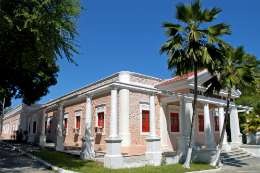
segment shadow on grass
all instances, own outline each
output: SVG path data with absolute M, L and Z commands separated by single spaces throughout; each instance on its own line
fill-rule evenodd
M 71 155 L 54 151 L 52 151 L 45 149 L 41 149 L 40 152 L 34 152 L 30 153 L 32 154 L 47 162 L 57 166 L 64 169 L 79 172 L 96 172 L 94 173 L 103 172 L 130 172 L 134 173 L 139 172 L 180 172 L 199 171 L 201 170 L 212 169 L 212 167 L 209 167 L 208 164 L 204 163 L 191 163 L 191 169 L 187 169 L 180 167 L 183 165 L 181 164 L 176 164 L 160 166 L 148 166 L 136 168 L 118 169 L 119 170 L 109 169 L 104 167 L 91 160 L 82 160 L 78 157 Z

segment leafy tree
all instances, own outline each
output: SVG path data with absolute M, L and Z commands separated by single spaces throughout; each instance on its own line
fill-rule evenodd
M 232 88 L 236 88 L 237 85 L 241 83 L 249 87 L 255 88 L 260 79 L 260 75 L 258 72 L 258 68 L 260 61 L 256 60 L 252 61 L 248 61 L 253 56 L 250 54 L 246 54 L 242 45 L 236 49 L 233 48 L 227 49 L 222 48 L 221 51 L 225 60 L 219 65 L 215 67 L 215 75 L 210 79 L 203 84 L 207 89 L 204 95 L 208 96 L 214 92 L 218 92 L 219 93 L 221 89 L 227 90 L 228 92 L 226 112 L 219 145 L 216 155 L 210 165 L 215 167 L 219 158 L 222 148 L 223 141 L 227 123 L 229 106 L 231 93 Z
M 14 97 L 15 99 L 19 98 L 23 99 L 23 102 L 29 105 L 37 101 L 49 92 L 48 88 L 57 83 L 57 72 L 59 71 L 59 67 L 56 63 L 59 57 L 62 58 L 66 57 L 68 61 L 77 65 L 72 58 L 74 54 L 80 54 L 76 49 L 76 37 L 79 36 L 77 29 L 77 18 L 80 17 L 82 10 L 84 9 L 79 1 L 75 0 L 0 0 L 0 71 L 1 75 L 0 84 L 0 89 L 11 98 Z
M 167 28 L 165 32 L 166 36 L 170 38 L 166 43 L 161 46 L 160 53 L 165 53 L 169 58 L 167 62 L 168 64 L 168 69 L 174 70 L 176 75 L 181 76 L 190 72 L 190 71 L 194 71 L 194 95 L 193 116 L 191 125 L 191 129 L 189 147 L 185 163 L 184 163 L 183 167 L 188 168 L 190 167 L 190 163 L 192 151 L 195 129 L 195 125 L 197 101 L 197 70 L 203 68 L 207 67 L 210 72 L 215 64 L 222 60 L 222 56 L 218 49 L 220 46 L 224 47 L 228 47 L 228 43 L 218 38 L 225 34 L 231 34 L 231 27 L 225 23 L 216 24 L 216 25 L 201 29 L 202 24 L 214 21 L 216 17 L 216 15 L 222 11 L 222 9 L 216 6 L 211 10 L 207 8 L 202 12 L 201 6 L 202 4 L 200 0 L 192 1 L 190 5 L 181 3 L 175 5 L 176 9 L 176 13 L 175 18 L 183 24 L 183 26 L 176 24 L 169 23 L 164 21 L 162 27 Z

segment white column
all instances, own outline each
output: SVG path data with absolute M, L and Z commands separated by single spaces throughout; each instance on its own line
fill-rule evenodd
M 121 145 L 124 146 L 131 146 L 131 136 L 129 132 L 129 90 L 127 89 L 122 88 L 119 92 L 119 138 L 123 139 Z
M 34 114 L 31 115 L 30 128 L 30 134 L 28 134 L 28 138 L 27 142 L 29 143 L 30 142 L 34 142 L 33 128 Z
M 86 100 L 86 109 L 85 126 L 85 134 L 81 140 L 82 140 L 82 146 L 80 156 L 81 159 L 93 159 L 95 158 L 94 145 L 94 136 L 93 138 L 91 134 L 92 124 L 92 95 L 88 94 Z
M 240 130 L 238 116 L 237 109 L 236 107 L 232 107 L 231 110 L 230 116 L 231 136 L 231 141 L 233 141 L 229 144 L 231 144 L 231 148 L 239 148 L 239 145 L 243 144 L 242 143 L 241 139 L 240 138 Z
M 45 127 L 45 113 L 46 109 L 44 109 L 42 110 L 41 125 L 41 130 L 40 141 L 39 145 L 43 145 L 43 147 L 46 143 Z
M 167 103 L 160 103 L 160 112 L 161 128 L 161 138 L 162 136 L 161 148 L 162 152 L 171 152 L 171 150 L 169 146 L 168 147 L 167 138 L 168 134 L 167 127 L 166 112 L 166 107 Z
M 63 141 L 64 143 L 64 136 L 62 134 L 62 121 L 63 111 L 63 107 L 64 103 L 59 103 L 58 105 L 58 109 L 57 124 L 57 133 L 55 137 L 55 145 L 54 149 L 57 151 L 61 151 L 64 150 Z
M 212 150 L 217 149 L 212 146 L 211 133 L 211 127 L 210 118 L 209 107 L 209 103 L 205 102 L 201 102 L 203 103 L 204 117 L 204 127 L 205 141 L 205 145 L 201 148 L 204 150 Z
M 23 116 L 22 121 L 22 129 L 23 133 L 25 131 L 27 131 L 26 126 L 26 121 L 25 110 L 23 110 L 23 114 L 22 118 Z M 26 135 L 23 134 L 23 140 L 26 140 Z
M 225 116 L 224 109 L 223 105 L 218 105 L 218 109 L 219 125 L 219 132 L 221 138 L 221 136 L 224 123 Z M 227 134 L 225 130 L 224 136 L 222 148 L 222 150 L 227 151 L 231 151 L 231 146 L 228 144 L 227 139 Z
M 181 97 L 180 100 L 180 129 L 181 135 L 177 137 L 178 139 L 178 147 L 177 154 L 180 155 L 186 155 L 188 149 L 189 141 L 189 137 L 187 136 L 186 121 L 185 105 L 185 101 L 183 97 Z
M 160 165 L 162 154 L 160 150 L 160 138 L 157 136 L 156 131 L 156 119 L 155 102 L 155 93 L 150 93 L 150 129 L 150 133 L 149 137 L 146 138 L 147 144 L 147 152 L 145 153 L 145 157 L 150 160 L 153 160 L 153 164 L 156 165 Z
M 212 146 L 216 147 L 216 144 L 214 138 L 215 134 L 214 123 L 213 110 L 215 109 L 210 109 L 209 113 L 210 111 L 210 120 L 211 134 L 211 142 Z
M 117 99 L 117 91 L 118 87 L 116 86 L 112 86 L 111 93 L 111 99 L 110 118 L 110 136 L 105 139 L 106 143 L 106 154 L 104 157 L 104 166 L 108 168 L 121 168 L 123 164 L 123 158 L 121 154 L 121 144 L 122 138 L 121 140 L 118 136 L 118 118 Z
M 191 128 L 191 124 L 193 115 L 193 111 L 192 100 L 194 99 L 184 99 L 185 103 L 185 108 L 186 122 L 187 136 L 190 137 Z M 193 148 L 193 150 L 197 150 L 197 148 L 195 144 L 195 134 L 194 132 Z

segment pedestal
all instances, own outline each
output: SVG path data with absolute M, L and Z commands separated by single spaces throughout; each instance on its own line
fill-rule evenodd
M 45 146 L 46 144 L 46 136 L 45 135 L 41 135 L 40 138 L 39 146 L 40 145 L 41 146 Z
M 28 137 L 27 143 L 31 143 L 34 142 L 34 135 L 33 134 L 29 134 Z
M 109 137 L 105 139 L 106 143 L 106 155 L 104 157 L 104 166 L 108 168 L 117 169 L 122 167 L 123 163 L 123 156 L 121 154 L 121 141 L 123 140 L 117 137 Z
M 147 152 L 145 153 L 145 157 L 150 160 L 153 160 L 153 163 L 155 166 L 160 165 L 161 160 L 162 156 L 162 154 L 160 150 L 160 140 L 162 140 L 158 137 L 156 136 L 154 137 L 150 136 L 146 138 L 147 144 Z
M 64 141 L 64 137 L 62 136 L 56 136 L 55 139 L 55 145 L 54 149 L 57 151 L 60 151 L 64 150 L 63 141 Z
M 254 134 L 251 132 L 249 132 L 246 134 L 247 138 L 247 144 L 252 145 L 256 144 L 255 143 L 254 138 Z
M 166 146 L 162 146 L 161 148 L 162 152 L 171 152 L 171 150 L 169 146 L 167 144 Z
M 222 146 L 222 150 L 225 151 L 231 151 L 231 146 L 228 144 L 223 144 Z
M 80 154 L 80 158 L 83 159 L 93 159 L 95 158 L 94 145 L 94 140 L 95 140 L 93 137 L 89 137 L 85 136 L 81 139 L 82 141 L 82 146 Z
M 186 155 L 187 153 L 189 142 L 189 138 L 186 134 L 185 136 L 180 136 L 176 137 L 178 138 L 178 146 L 177 155 Z
M 260 145 L 260 132 L 257 132 L 256 135 L 256 145 Z

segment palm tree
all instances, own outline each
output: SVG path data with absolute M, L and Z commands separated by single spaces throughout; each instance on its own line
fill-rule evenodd
M 222 146 L 227 123 L 229 106 L 231 93 L 232 88 L 234 88 L 241 83 L 246 86 L 251 87 L 256 87 L 260 79 L 260 76 L 258 72 L 258 68 L 260 61 L 256 60 L 252 60 L 253 55 L 245 53 L 243 46 L 241 46 L 236 49 L 230 48 L 229 50 L 222 48 L 221 51 L 224 57 L 224 61 L 220 65 L 215 67 L 214 72 L 215 70 L 215 75 L 210 79 L 203 84 L 207 89 L 204 95 L 208 96 L 214 92 L 218 92 L 219 93 L 221 89 L 227 90 L 228 92 L 226 112 L 219 145 L 217 152 L 210 166 L 216 166 L 218 160 L 222 149 Z
M 183 26 L 176 24 L 169 23 L 164 21 L 162 27 L 167 28 L 165 32 L 166 36 L 170 38 L 166 43 L 161 46 L 159 53 L 165 53 L 169 58 L 167 62 L 169 70 L 174 70 L 175 75 L 182 76 L 194 70 L 194 95 L 193 116 L 191 126 L 191 131 L 190 136 L 189 147 L 184 165 L 181 167 L 190 168 L 190 163 L 194 137 L 195 127 L 194 123 L 196 118 L 197 96 L 197 70 L 207 67 L 210 72 L 215 64 L 222 60 L 222 56 L 218 49 L 220 46 L 228 48 L 228 44 L 224 41 L 218 38 L 225 34 L 231 34 L 231 27 L 225 23 L 221 23 L 207 28 L 201 29 L 202 24 L 214 21 L 216 17 L 216 15 L 222 11 L 222 9 L 215 6 L 212 10 L 206 9 L 202 12 L 201 6 L 202 4 L 200 0 L 196 0 L 190 4 L 186 4 L 180 3 L 177 5 L 175 5 L 176 9 L 176 14 L 175 18 L 183 24 Z

